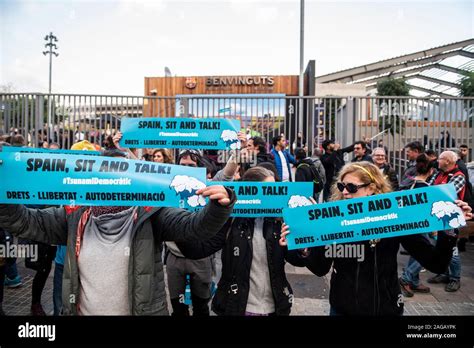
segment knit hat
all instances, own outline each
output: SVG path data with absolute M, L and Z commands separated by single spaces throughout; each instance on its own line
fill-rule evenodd
M 71 146 L 71 150 L 79 150 L 92 151 L 96 151 L 96 149 L 94 145 L 88 141 L 87 140 L 83 140 L 74 144 Z

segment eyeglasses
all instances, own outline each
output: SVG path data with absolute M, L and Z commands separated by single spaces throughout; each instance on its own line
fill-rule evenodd
M 377 155 L 373 155 L 373 157 L 387 157 L 385 155 L 381 154 L 375 154 Z
M 338 190 L 343 193 L 344 189 L 347 189 L 348 192 L 352 194 L 357 192 L 360 188 L 366 187 L 370 185 L 370 183 L 358 185 L 352 183 L 348 183 L 346 184 L 342 182 L 338 182 L 337 185 Z

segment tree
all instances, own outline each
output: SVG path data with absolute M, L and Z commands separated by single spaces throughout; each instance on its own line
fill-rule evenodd
M 469 72 L 461 79 L 460 84 L 460 96 L 463 97 L 474 97 L 474 72 Z M 467 109 L 469 122 L 469 126 L 472 127 L 474 118 L 473 115 L 473 111 L 474 101 L 470 100 L 465 100 L 464 103 L 465 108 Z
M 405 129 L 405 121 L 403 118 L 403 110 L 405 110 L 407 105 L 403 101 L 399 103 L 396 101 L 391 105 L 391 109 L 388 110 L 389 105 L 386 99 L 379 99 L 378 104 L 380 112 L 379 111 L 378 125 L 379 131 L 389 130 L 390 134 L 395 135 L 395 133 L 399 133 L 403 134 Z M 400 79 L 388 78 L 377 82 L 377 96 L 388 96 L 392 97 L 403 96 L 409 96 L 410 88 L 404 79 Z
M 474 72 L 469 72 L 461 79 L 460 84 L 460 96 L 463 97 L 474 97 Z

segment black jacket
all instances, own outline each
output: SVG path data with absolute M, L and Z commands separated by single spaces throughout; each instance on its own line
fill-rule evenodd
M 259 152 L 257 155 L 257 164 L 263 163 L 265 162 L 269 162 L 275 165 L 274 158 L 271 154 L 263 152 Z
M 398 191 L 399 189 L 399 184 L 398 177 L 394 169 L 390 168 L 392 167 L 388 163 L 383 166 L 382 171 L 385 179 L 391 184 L 393 192 L 394 191 Z
M 321 161 L 325 169 L 326 177 L 326 184 L 329 188 L 332 185 L 333 181 L 345 163 L 344 158 L 344 153 L 351 152 L 354 150 L 354 145 L 347 146 L 349 147 L 336 150 L 331 153 L 326 153 L 321 156 Z
M 359 159 L 358 157 L 354 157 L 352 161 L 351 161 L 352 163 L 366 161 L 372 163 L 373 163 L 373 160 L 371 156 L 367 153 Z
M 331 278 L 330 291 L 330 304 L 336 312 L 345 315 L 401 315 L 403 311 L 403 304 L 398 277 L 397 264 L 397 256 L 400 243 L 422 266 L 435 273 L 444 273 L 450 261 L 453 249 L 456 243 L 456 238 L 439 232 L 436 246 L 431 245 L 425 237 L 419 234 L 382 239 L 372 248 L 367 240 L 350 245 L 364 245 L 364 260 L 358 263 L 357 258 L 332 258 L 326 257 L 326 247 L 311 248 L 309 257 L 302 258 L 310 271 L 319 276 L 325 276 L 333 266 Z
M 314 177 L 313 172 L 311 168 L 314 167 L 313 170 L 317 171 L 312 160 L 309 158 L 305 158 L 297 163 L 297 168 L 295 174 L 295 182 L 314 182 Z M 313 185 L 313 197 L 316 199 L 318 195 L 322 188 L 322 181 L 319 188 L 315 182 Z
M 215 237 L 195 243 L 176 243 L 186 258 L 199 259 L 210 255 L 222 249 L 222 275 L 217 286 L 217 290 L 212 302 L 212 310 L 219 315 L 244 315 L 249 294 L 250 272 L 252 260 L 252 241 L 254 229 L 254 218 L 236 218 L 230 220 Z M 289 315 L 293 300 L 292 289 L 286 277 L 284 268 L 285 260 L 296 266 L 305 266 L 304 262 L 293 253 L 288 253 L 286 248 L 279 245 L 281 230 L 281 221 L 274 218 L 264 218 L 263 231 L 267 247 L 267 255 L 271 286 L 274 298 L 276 315 Z

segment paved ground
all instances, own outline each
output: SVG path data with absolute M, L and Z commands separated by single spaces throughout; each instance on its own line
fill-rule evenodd
M 405 315 L 474 315 L 474 243 L 467 243 L 467 252 L 461 253 L 462 269 L 461 289 L 454 293 L 444 292 L 444 285 L 430 284 L 431 292 L 427 294 L 416 294 L 411 298 L 405 298 Z M 297 268 L 287 265 L 288 278 L 294 290 L 295 300 L 292 315 L 328 315 L 329 311 L 328 297 L 329 293 L 329 277 L 317 277 L 304 268 Z M 9 315 L 29 315 L 31 302 L 31 286 L 34 273 L 28 269 L 20 261 L 18 265 L 19 271 L 23 278 L 23 287 L 5 290 L 4 310 Z M 52 278 L 54 270 L 52 270 L 43 293 L 43 305 L 45 312 L 52 315 L 53 310 L 52 299 Z M 399 274 L 401 274 L 403 266 L 407 264 L 408 256 L 399 255 Z M 433 275 L 429 272 L 423 272 L 420 277 L 426 285 L 426 279 Z

